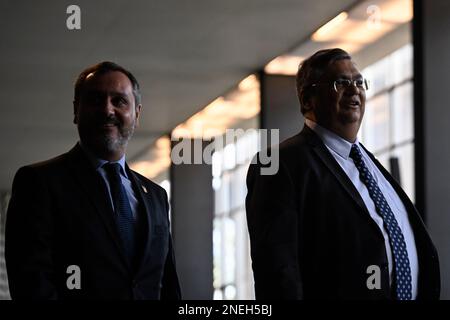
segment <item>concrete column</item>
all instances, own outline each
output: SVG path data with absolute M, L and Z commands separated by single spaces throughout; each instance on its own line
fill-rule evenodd
M 210 164 L 188 164 L 184 163 L 177 165 L 172 164 L 171 171 L 171 201 L 172 229 L 178 274 L 182 289 L 183 299 L 198 300 L 211 300 L 213 296 L 213 250 L 212 236 L 214 205 L 214 195 L 212 187 L 212 169 Z M 191 140 L 191 154 L 193 160 L 194 140 Z M 202 141 L 196 140 L 200 146 L 205 145 Z
M 296 92 L 295 76 L 275 75 L 260 73 L 261 87 L 261 129 L 280 129 L 280 142 L 300 132 L 303 126 L 304 120 L 300 111 L 300 107 Z

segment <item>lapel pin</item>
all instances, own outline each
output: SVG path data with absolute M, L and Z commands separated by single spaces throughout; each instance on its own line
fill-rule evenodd
M 146 193 L 148 192 L 145 186 L 142 185 L 142 188 L 145 194 Z

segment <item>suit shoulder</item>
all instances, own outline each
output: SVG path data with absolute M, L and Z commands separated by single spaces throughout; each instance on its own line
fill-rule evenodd
M 292 162 L 298 163 L 301 159 L 305 159 L 310 157 L 312 149 L 311 145 L 303 135 L 300 133 L 287 139 L 283 141 L 277 146 L 279 154 L 280 160 L 287 163 Z
M 307 144 L 305 139 L 300 133 L 287 139 L 281 142 L 279 145 L 280 153 L 281 151 L 286 152 L 297 152 L 298 150 L 299 149 L 304 148 Z
M 65 162 L 67 156 L 67 152 L 63 154 L 59 155 L 50 159 L 38 162 L 28 165 L 30 167 L 37 169 L 41 169 L 46 170 L 44 169 L 56 167 L 60 165 Z
M 252 160 L 250 168 L 250 171 L 253 171 L 260 167 L 269 167 L 273 163 L 277 163 L 277 166 L 284 167 L 289 170 L 299 167 L 308 167 L 311 162 L 313 156 L 312 147 L 308 140 L 302 132 L 283 141 L 279 144 L 263 150 L 257 153 L 257 154 Z
M 297 158 L 302 156 L 302 154 L 308 153 L 312 150 L 306 138 L 303 134 L 303 132 L 301 132 L 289 138 L 288 138 L 280 143 L 262 150 L 257 153 L 251 163 L 258 163 L 257 158 L 258 160 L 263 152 L 267 155 L 278 154 L 281 160 L 293 158 Z
M 50 159 L 30 164 L 23 166 L 18 169 L 16 175 L 18 175 L 16 176 L 29 174 L 31 172 L 39 173 L 44 174 L 50 172 L 54 172 L 58 170 L 60 168 L 62 168 L 66 160 L 67 154 L 65 153 Z

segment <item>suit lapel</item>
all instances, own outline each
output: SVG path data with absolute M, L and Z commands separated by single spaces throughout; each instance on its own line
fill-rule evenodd
M 327 168 L 334 176 L 355 203 L 360 207 L 361 211 L 360 211 L 366 219 L 370 225 L 372 225 L 381 238 L 383 236 L 381 231 L 374 220 L 370 216 L 370 214 L 361 196 L 350 179 L 341 167 L 334 158 L 320 138 L 314 131 L 305 125 L 302 133 L 308 143 L 312 146 L 313 150 L 319 158 L 324 164 Z
M 318 136 L 310 128 L 305 125 L 304 130 L 304 135 L 307 140 L 312 146 L 314 151 L 326 166 L 332 173 L 352 198 L 361 208 L 366 214 L 370 221 L 376 225 L 374 221 L 370 217 L 370 215 L 359 193 L 356 189 L 351 181 L 331 154 Z M 404 204 L 413 227 L 414 233 L 427 234 L 428 240 L 431 242 L 423 222 L 419 214 L 406 194 L 396 181 L 369 151 L 360 143 L 360 144 L 369 156 L 373 162 L 392 186 L 399 197 Z
M 302 133 L 305 137 L 308 142 L 312 145 L 313 150 L 325 165 L 328 169 L 356 203 L 360 208 L 366 212 L 368 217 L 370 217 L 369 212 L 368 212 L 363 200 L 351 181 L 343 170 L 334 158 L 330 153 L 324 144 L 314 131 L 305 125 Z
M 103 223 L 115 246 L 123 260 L 124 263 L 128 266 L 126 256 L 121 244 L 121 241 L 114 218 L 114 213 L 109 198 L 105 184 L 102 178 L 89 162 L 87 158 L 78 143 L 68 154 L 69 156 L 69 163 L 75 178 L 85 192 L 86 196 L 94 206 Z
M 413 232 L 419 263 L 419 279 L 417 300 L 427 297 L 424 288 L 428 288 L 427 280 L 430 279 L 426 276 L 422 276 L 421 273 L 427 273 L 429 269 L 430 257 L 435 257 L 437 265 L 439 264 L 438 259 L 438 254 L 432 240 L 420 215 L 416 208 L 399 184 L 379 162 L 364 146 L 362 146 L 371 159 L 373 161 L 380 171 L 391 185 L 404 205 L 406 209 Z
M 404 205 L 410 218 L 410 222 L 414 229 L 421 228 L 420 232 L 424 231 L 426 230 L 425 225 L 419 213 L 407 195 L 398 183 L 392 176 L 366 148 L 361 144 L 360 144 L 383 175 L 391 185 L 397 194 Z M 425 232 L 427 235 L 429 233 Z
M 126 165 L 126 170 L 135 191 L 139 204 L 142 204 L 143 215 L 145 227 L 142 231 L 144 233 L 143 237 L 142 237 L 144 241 L 142 254 L 138 254 L 141 257 L 137 264 L 138 265 L 137 274 L 143 266 L 147 257 L 149 254 L 151 246 L 152 236 L 154 232 L 153 228 L 154 224 L 156 211 L 155 206 L 155 201 L 154 196 L 150 189 L 146 188 L 144 184 L 140 180 L 138 176 Z
M 364 211 L 368 211 L 361 197 L 351 181 L 339 165 L 328 151 L 321 147 L 317 145 L 314 149 L 315 152 L 326 166 L 333 174 L 335 177 L 351 197 Z

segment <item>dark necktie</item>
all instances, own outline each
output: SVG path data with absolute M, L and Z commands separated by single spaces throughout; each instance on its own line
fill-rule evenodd
M 406 245 L 403 234 L 392 211 L 378 185 L 369 171 L 364 162 L 361 152 L 356 144 L 353 144 L 351 149 L 350 156 L 354 161 L 355 165 L 359 172 L 360 179 L 367 187 L 369 194 L 375 205 L 377 213 L 382 217 L 384 225 L 387 231 L 394 258 L 396 291 L 396 298 L 399 300 L 411 300 L 412 296 L 411 273 L 409 260 Z
M 108 163 L 102 166 L 107 173 L 114 209 L 117 227 L 122 240 L 125 251 L 130 263 L 132 263 L 135 245 L 134 232 L 134 221 L 130 203 L 125 189 L 120 176 L 120 164 L 116 163 Z

